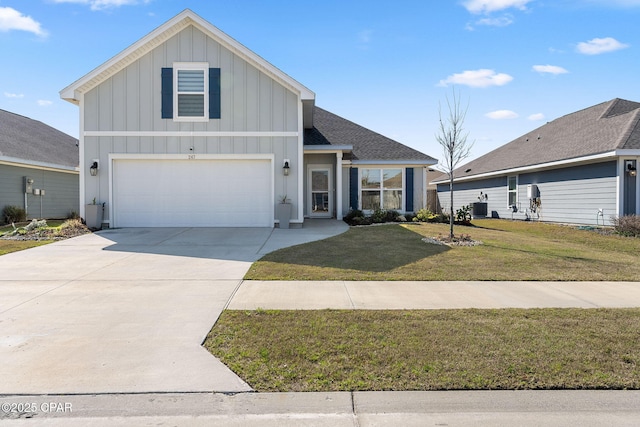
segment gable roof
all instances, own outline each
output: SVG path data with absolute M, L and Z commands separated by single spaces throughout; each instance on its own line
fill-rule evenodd
M 640 148 L 640 103 L 616 98 L 612 100 L 566 115 L 550 122 L 456 169 L 453 174 L 456 179 L 467 178 L 471 179 L 475 176 L 546 164 L 556 162 L 575 160 L 589 156 L 614 152 L 615 150 Z
M 81 93 L 85 93 L 109 78 L 187 27 L 192 25 L 238 56 L 300 96 L 306 109 L 311 109 L 316 94 L 228 35 L 189 9 L 185 10 L 95 69 L 60 91 L 61 98 L 75 104 L 79 103 Z M 305 120 L 310 119 L 309 111 L 305 111 Z
M 436 164 L 437 160 L 416 150 L 318 107 L 314 107 L 314 128 L 305 130 L 304 139 L 304 145 L 317 147 L 330 146 L 342 147 L 347 146 L 351 147 L 351 152 L 345 156 L 345 160 L 350 160 L 354 163 L 392 163 L 419 164 L 429 165 Z
M 56 129 L 36 120 L 6 111 L 0 109 L 0 160 L 16 163 L 23 163 L 33 165 L 75 170 L 79 163 L 78 140 Z

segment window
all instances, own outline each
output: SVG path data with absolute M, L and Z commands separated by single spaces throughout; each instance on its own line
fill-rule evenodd
M 174 119 L 178 120 L 182 119 L 192 121 L 195 119 L 207 120 L 208 116 L 208 104 L 206 95 L 208 91 L 208 82 L 206 76 L 208 68 L 208 64 L 196 63 L 191 64 L 175 64 L 174 71 L 174 112 L 175 114 Z
M 208 68 L 208 63 L 174 63 L 174 68 L 162 68 L 162 118 L 178 121 L 204 121 L 221 118 L 220 109 L 221 102 L 220 81 L 220 68 Z
M 508 205 L 509 207 L 513 206 L 517 204 L 517 189 L 518 181 L 517 176 L 509 176 L 508 179 Z
M 389 169 L 367 168 L 361 170 L 361 210 L 368 210 L 382 209 L 389 210 L 402 210 L 403 202 L 402 192 L 403 184 L 403 174 L 402 169 Z

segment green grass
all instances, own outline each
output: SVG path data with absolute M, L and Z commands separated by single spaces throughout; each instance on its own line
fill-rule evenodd
M 224 311 L 205 341 L 205 347 L 258 391 L 432 390 L 477 389 L 640 389 L 640 309 L 537 309 L 471 310 L 392 311 Z
M 23 250 L 51 243 L 53 242 L 52 240 L 36 241 L 27 241 L 5 240 L 0 240 L 0 256 L 6 254 Z
M 425 223 L 352 228 L 344 234 L 325 240 L 284 249 L 268 254 L 252 266 L 244 278 L 250 280 L 486 280 L 583 281 L 635 281 L 640 275 L 640 239 L 601 234 L 568 226 L 505 220 L 476 220 L 473 227 L 455 226 L 455 234 L 470 234 L 473 239 L 483 241 L 483 245 L 471 247 L 454 247 L 440 246 L 424 243 L 421 238 L 448 234 L 448 225 Z

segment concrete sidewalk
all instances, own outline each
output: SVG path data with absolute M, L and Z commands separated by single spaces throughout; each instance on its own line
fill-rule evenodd
M 559 308 L 640 307 L 640 282 L 470 282 L 344 281 L 243 281 L 228 305 L 229 309 L 251 310 L 259 308 L 268 309 L 398 309 L 523 308 Z
M 522 426 L 559 425 L 601 426 L 605 425 L 636 426 L 640 415 L 640 391 L 584 390 L 564 391 L 547 391 L 493 391 L 391 392 L 242 393 L 236 394 L 203 393 L 125 394 L 93 395 L 0 396 L 0 405 L 8 410 L 0 412 L 0 420 L 3 426 L 31 424 L 54 426 L 112 426 L 149 425 L 294 427 L 303 426 L 360 427 L 396 425 L 411 426 L 445 425 L 450 426 L 481 426 L 514 425 Z M 23 407 L 22 413 L 10 409 L 19 405 Z

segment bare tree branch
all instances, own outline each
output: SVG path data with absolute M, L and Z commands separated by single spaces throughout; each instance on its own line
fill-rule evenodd
M 441 102 L 439 105 L 439 124 L 438 131 L 435 136 L 436 140 L 443 149 L 443 161 L 442 165 L 443 169 L 449 178 L 450 190 L 450 238 L 454 237 L 453 227 L 454 223 L 453 206 L 453 197 L 454 171 L 463 160 L 469 157 L 473 146 L 475 142 L 468 142 L 468 137 L 469 133 L 464 129 L 464 123 L 468 108 L 468 104 L 462 109 L 460 102 L 460 96 L 453 87 L 452 90 L 452 98 L 446 97 L 446 101 L 448 113 L 447 119 L 443 119 Z

